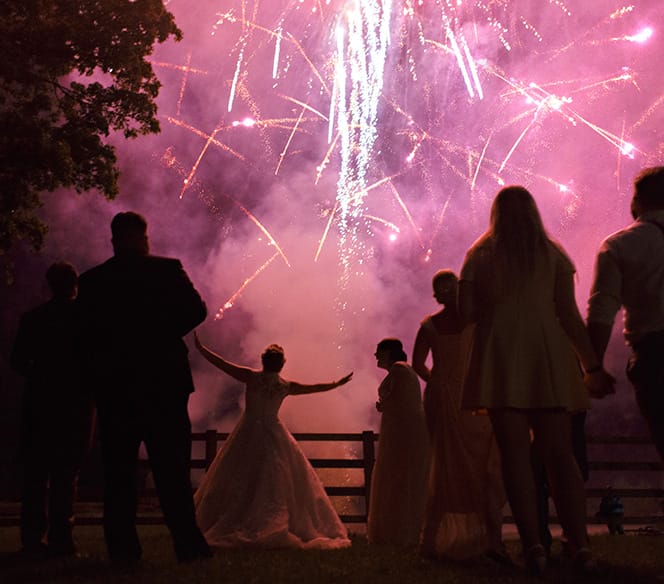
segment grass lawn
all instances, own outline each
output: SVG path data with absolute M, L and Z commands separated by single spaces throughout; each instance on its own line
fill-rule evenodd
M 399 584 L 479 582 L 484 583 L 512 583 L 530 581 L 521 569 L 505 569 L 487 561 L 464 564 L 448 562 L 434 562 L 421 558 L 415 550 L 369 547 L 362 535 L 353 536 L 353 545 L 349 549 L 333 551 L 256 550 L 218 550 L 212 559 L 181 566 L 174 559 L 168 533 L 164 526 L 143 526 L 139 528 L 144 551 L 143 559 L 138 567 L 122 569 L 112 565 L 106 559 L 101 529 L 97 526 L 81 526 L 76 528 L 76 537 L 82 558 L 35 562 L 16 553 L 19 544 L 18 529 L 14 527 L 0 528 L 0 581 L 4 584 L 35 583 L 196 583 L 355 583 Z M 637 584 L 664 583 L 664 536 L 630 535 L 619 536 L 595 535 L 592 539 L 593 550 L 603 572 L 600 582 Z M 551 562 L 546 582 L 574 582 L 572 576 L 565 565 Z M 518 543 L 511 539 L 507 545 L 514 558 L 518 557 Z

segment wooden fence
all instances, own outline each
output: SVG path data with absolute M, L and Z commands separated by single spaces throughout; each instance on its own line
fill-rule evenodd
M 655 499 L 664 499 L 664 467 L 654 453 L 649 460 L 637 460 L 633 454 L 635 449 L 652 448 L 652 440 L 647 437 L 588 436 L 589 466 L 591 477 L 586 492 L 590 509 L 598 509 L 601 498 L 607 493 L 607 486 L 611 486 L 611 492 L 621 498 L 625 507 L 624 524 L 638 524 L 664 522 L 664 509 L 662 514 L 630 514 L 630 505 L 634 500 Z M 326 491 L 330 497 L 358 497 L 364 500 L 364 513 L 340 514 L 342 521 L 346 523 L 365 523 L 371 485 L 371 476 L 375 460 L 375 446 L 379 436 L 371 430 L 360 433 L 293 433 L 297 442 L 348 442 L 361 444 L 361 458 L 313 458 L 309 460 L 316 469 L 362 469 L 364 482 L 358 486 L 326 485 Z M 192 459 L 192 468 L 207 469 L 214 459 L 220 443 L 228 437 L 228 433 L 217 433 L 214 429 L 201 433 L 193 433 L 193 442 L 203 442 L 205 446 L 203 459 Z M 638 472 L 640 486 L 620 486 L 620 483 L 635 477 Z M 597 486 L 597 473 L 604 473 L 608 477 L 601 486 Z M 595 516 L 594 512 L 589 512 L 588 523 L 602 523 Z M 512 522 L 512 518 L 508 516 L 505 521 Z M 598 455 L 592 451 L 600 449 Z M 557 519 L 552 516 L 552 523 Z M 625 452 L 617 452 L 622 448 Z
M 652 514 L 652 501 L 664 499 L 664 467 L 655 452 L 650 439 L 645 437 L 587 436 L 590 477 L 586 490 L 588 501 L 588 523 L 603 523 L 594 516 L 601 499 L 607 492 L 607 486 L 611 486 L 613 494 L 621 498 L 625 508 L 624 525 L 664 523 L 664 508 L 657 514 Z M 365 523 L 378 435 L 371 430 L 358 433 L 293 433 L 297 442 L 332 443 L 350 443 L 359 456 L 334 458 L 329 457 L 309 459 L 315 469 L 355 469 L 361 478 L 355 486 L 339 484 L 325 484 L 326 493 L 331 497 L 354 497 L 359 503 L 351 506 L 358 512 L 340 514 L 342 521 L 348 524 Z M 214 459 L 222 442 L 226 440 L 229 434 L 210 430 L 192 434 L 193 452 L 203 451 L 203 456 L 192 456 L 191 469 L 202 472 L 208 468 Z M 142 501 L 152 501 L 152 512 L 139 511 L 139 523 L 163 523 L 156 501 L 156 492 L 148 481 L 139 494 Z M 76 517 L 78 524 L 97 524 L 101 519 L 98 512 Z M 633 513 L 639 502 L 648 502 L 649 513 Z M 0 518 L 0 525 L 18 524 L 18 516 Z M 87 492 L 87 501 L 101 501 L 101 492 Z M 140 463 L 146 474 L 149 467 L 148 460 Z M 513 522 L 512 518 L 507 516 L 504 521 Z M 551 522 L 556 523 L 556 517 L 551 517 Z
M 664 522 L 664 468 L 650 437 L 624 436 L 597 436 L 589 435 L 586 439 L 588 454 L 590 477 L 586 491 L 587 498 L 591 504 L 595 500 L 594 508 L 598 509 L 600 500 L 607 492 L 607 486 L 612 486 L 611 492 L 621 498 L 625 509 L 624 524 L 647 524 Z M 645 500 L 658 500 L 659 510 L 658 514 L 636 514 L 632 510 Z M 593 515 L 587 518 L 589 522 L 602 523 Z M 602 475 L 607 479 L 602 483 Z

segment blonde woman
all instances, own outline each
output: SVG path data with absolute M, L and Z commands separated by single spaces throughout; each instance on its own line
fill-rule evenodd
M 613 380 L 603 369 L 593 349 L 576 304 L 574 292 L 574 266 L 564 250 L 546 234 L 533 196 L 522 186 L 509 186 L 499 192 L 492 205 L 489 229 L 475 242 L 467 253 L 461 273 L 459 296 L 460 311 L 465 321 L 475 323 L 470 363 L 464 386 L 463 406 L 470 409 L 487 408 L 501 454 L 505 488 L 522 543 L 528 572 L 541 577 L 546 570 L 546 553 L 539 536 L 536 490 L 530 463 L 531 431 L 545 467 L 558 513 L 576 569 L 581 573 L 594 572 L 597 568 L 590 551 L 585 521 L 586 509 L 583 481 L 572 451 L 570 412 L 589 408 L 589 396 L 579 364 L 585 372 L 586 386 L 598 396 L 610 391 Z

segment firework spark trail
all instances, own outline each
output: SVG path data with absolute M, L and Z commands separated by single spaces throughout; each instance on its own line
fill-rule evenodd
M 335 121 L 335 109 L 337 101 L 338 93 L 337 82 L 337 76 L 334 77 L 332 92 L 329 109 L 328 134 L 327 139 L 329 145 L 332 141 L 332 137 L 334 133 Z M 335 138 L 335 143 L 338 138 L 339 134 L 337 132 L 337 138 Z
M 640 0 L 607 16 L 603 8 L 572 0 L 566 4 L 559 0 L 516 2 L 512 0 L 404 0 L 400 3 L 375 0 L 302 1 L 294 0 L 222 0 L 235 7 L 219 20 L 235 31 L 223 58 L 224 97 L 230 86 L 229 108 L 250 107 L 252 123 L 236 122 L 231 127 L 256 128 L 247 131 L 218 126 L 211 135 L 177 121 L 172 122 L 205 139 L 205 147 L 186 180 L 199 179 L 205 151 L 213 144 L 243 159 L 222 142 L 222 136 L 242 153 L 256 147 L 282 181 L 290 181 L 291 159 L 306 152 L 302 169 L 313 169 L 312 181 L 323 189 L 322 173 L 336 173 L 336 199 L 314 257 L 317 262 L 334 223 L 338 226 L 337 252 L 344 275 L 360 275 L 372 232 L 369 221 L 380 220 L 366 213 L 367 193 L 390 182 L 391 176 L 408 173 L 399 187 L 406 219 L 400 230 L 410 236 L 407 220 L 423 245 L 415 217 L 408 212 L 410 191 L 430 196 L 426 207 L 439 221 L 430 241 L 464 197 L 484 195 L 506 180 L 537 181 L 564 193 L 568 187 L 555 173 L 569 171 L 552 161 L 555 148 L 578 147 L 581 140 L 618 156 L 617 185 L 631 168 L 626 157 L 642 158 L 652 146 L 645 142 L 642 152 L 627 140 L 640 141 L 647 123 L 659 123 L 664 97 L 650 94 L 649 110 L 613 111 L 622 91 L 647 89 L 649 80 L 636 62 L 635 49 L 655 36 L 638 13 L 654 13 L 654 4 Z M 314 167 L 305 148 L 298 149 L 300 135 L 311 145 L 320 130 L 320 151 L 312 154 L 323 161 Z M 552 149 L 527 150 L 536 132 Z M 459 198 L 432 196 L 449 184 Z M 390 32 L 401 40 L 396 52 L 390 50 Z M 265 172 L 247 155 L 251 173 Z M 263 143 L 254 144 L 254 131 L 260 131 Z M 197 71 L 179 66 L 186 76 Z M 567 206 L 568 197 L 560 197 L 560 207 Z M 285 105 L 293 115 L 281 116 Z M 623 130 L 613 134 L 622 118 Z
M 215 320 L 219 320 L 223 318 L 224 312 L 232 307 L 237 299 L 238 299 L 249 284 L 271 264 L 273 260 L 280 256 L 279 252 L 275 252 L 270 258 L 255 271 L 253 275 L 248 278 L 246 278 L 240 287 L 217 311 L 214 317 Z
M 594 123 L 589 121 L 567 105 L 571 100 L 567 98 L 560 98 L 547 92 L 541 87 L 534 84 L 530 86 L 545 94 L 544 97 L 538 105 L 538 111 L 542 105 L 548 106 L 549 111 L 557 111 L 564 116 L 572 123 L 576 125 L 577 120 L 591 129 L 603 138 L 610 144 L 617 148 L 623 154 L 632 155 L 635 148 L 631 143 L 625 141 L 620 137 Z
M 331 226 L 339 205 L 338 199 L 329 215 L 327 223 L 322 236 L 319 242 L 317 250 L 314 257 L 314 262 L 317 262 L 321 252 L 324 244 L 326 240 Z
M 316 77 L 319 81 L 323 89 L 329 97 L 330 93 L 327 83 L 323 77 L 320 73 L 318 69 L 311 60 L 300 43 L 295 38 L 291 33 L 287 33 L 289 39 L 295 46 L 298 50 L 305 61 L 309 66 Z
M 275 50 L 273 63 L 273 67 L 272 78 L 276 80 L 278 73 L 278 67 L 280 54 L 282 35 L 282 29 L 280 26 L 277 31 L 277 37 L 275 45 Z
M 632 126 L 631 130 L 633 131 L 639 128 L 646 123 L 646 122 L 654 113 L 657 110 L 664 105 L 664 93 L 658 97 L 658 98 L 643 114 L 636 123 Z
M 571 99 L 565 97 L 561 98 L 547 91 L 543 87 L 531 82 L 528 86 L 511 80 L 494 70 L 492 74 L 506 83 L 516 93 L 526 96 L 527 100 L 536 103 L 533 118 L 517 139 L 503 161 L 499 170 L 501 172 L 522 140 L 543 111 L 550 112 L 555 112 L 562 116 L 569 122 L 575 125 L 580 122 L 591 129 L 624 154 L 630 155 L 636 149 L 631 143 L 626 142 L 616 135 L 583 117 L 570 107 Z M 623 75 L 609 80 L 624 79 Z M 516 116 L 511 122 L 515 120 L 520 116 Z
M 413 229 L 413 231 L 415 234 L 421 247 L 425 250 L 425 246 L 421 234 L 421 230 L 417 226 L 410 212 L 403 199 L 396 188 L 392 182 L 389 183 L 392 192 L 395 198 L 401 207 L 404 212 L 409 223 Z
M 234 199 L 232 199 L 240 209 L 265 235 L 269 240 L 272 245 L 277 249 L 278 253 L 282 258 L 287 266 L 288 266 L 290 269 L 291 265 L 288 259 L 279 245 L 270 233 L 258 219 L 245 207 L 240 203 Z
M 386 0 L 382 5 L 376 0 L 368 0 L 360 3 L 346 13 L 346 36 L 340 26 L 337 30 L 337 67 L 338 107 L 341 154 L 341 168 L 339 176 L 337 196 L 340 206 L 341 248 L 344 262 L 347 268 L 349 261 L 346 245 L 351 240 L 355 245 L 357 238 L 357 226 L 351 221 L 362 214 L 361 199 L 356 199 L 355 194 L 366 191 L 366 176 L 377 134 L 376 126 L 378 102 L 383 86 L 383 78 L 387 48 L 389 44 L 389 26 L 391 14 L 391 0 Z M 346 93 L 347 81 L 351 86 L 350 95 Z M 347 55 L 347 67 L 343 55 Z
M 183 72 L 187 74 L 191 73 L 198 74 L 206 76 L 210 74 L 208 71 L 196 68 L 189 67 L 188 65 L 178 65 L 176 64 L 157 61 L 149 61 L 154 66 L 159 67 L 167 69 L 178 70 Z M 188 64 L 190 59 L 191 54 L 190 53 L 187 62 Z
M 247 19 L 243 16 L 241 20 L 243 27 L 249 30 L 253 30 L 262 32 L 269 36 L 275 38 L 275 51 L 273 59 L 273 70 L 272 75 L 275 80 L 278 76 L 278 63 L 280 58 L 282 41 L 285 40 L 294 45 L 320 83 L 325 92 L 329 95 L 329 90 L 327 86 L 327 82 L 306 52 L 299 41 L 288 31 L 284 37 L 283 27 L 279 26 L 276 31 L 259 25 L 255 22 Z M 234 79 L 233 88 L 239 74 L 241 64 L 248 41 L 247 34 L 237 43 L 242 45 L 236 67 Z M 223 20 L 219 20 L 217 24 L 221 24 Z M 232 105 L 232 99 L 228 106 Z M 232 89 L 231 95 L 234 94 Z
M 328 118 L 322 113 L 308 104 L 304 102 L 293 97 L 281 94 L 277 94 L 282 98 L 296 104 L 300 106 L 304 109 L 308 110 L 320 117 L 323 121 L 328 121 Z
M 368 214 L 364 214 L 363 217 L 384 225 L 389 228 L 395 233 L 400 233 L 401 231 L 399 227 L 396 224 L 385 219 L 374 215 Z
M 300 114 L 295 124 L 293 125 L 292 130 L 286 143 L 280 155 L 278 163 L 273 174 L 277 175 L 288 150 L 295 134 L 296 133 L 301 122 L 306 108 L 303 107 L 300 112 Z
M 272 246 L 277 250 L 276 255 L 280 255 L 287 267 L 291 267 L 289 260 L 276 240 L 262 223 L 241 203 L 233 197 L 225 193 L 221 193 L 223 197 L 230 201 L 246 215 L 259 229 L 267 238 Z M 172 149 L 168 148 L 160 160 L 170 168 L 174 169 L 182 176 L 187 174 L 183 167 L 172 153 Z M 217 207 L 210 202 L 214 198 L 203 192 L 202 186 L 192 179 L 189 184 L 190 188 L 198 187 L 199 193 L 199 197 L 205 200 L 207 206 L 217 212 Z
M 317 166 L 317 170 L 316 177 L 314 184 L 317 185 L 322 175 L 330 160 L 331 155 L 335 148 L 340 135 L 341 134 L 337 133 L 334 138 L 329 147 L 321 163 Z
M 233 104 L 239 76 L 241 70 L 242 62 L 244 58 L 244 52 L 246 45 L 246 37 L 243 42 L 243 45 L 239 52 L 234 75 L 232 80 L 228 103 L 228 112 L 230 113 L 233 108 Z
M 450 41 L 452 51 L 456 58 L 458 66 L 470 97 L 475 97 L 475 92 L 460 48 L 459 43 L 446 15 L 445 17 L 444 24 L 445 26 L 447 39 Z
M 199 165 L 210 145 L 212 144 L 219 129 L 217 127 L 208 137 L 196 161 L 192 167 L 188 176 L 184 179 L 182 188 L 179 197 L 181 200 L 183 197 L 185 192 L 188 188 L 197 170 Z
M 177 102 L 176 115 L 179 116 L 181 111 L 182 102 L 184 97 L 188 77 L 190 70 L 190 64 L 192 55 L 190 51 L 187 55 L 186 62 L 182 79 L 181 84 L 180 90 Z
M 472 180 L 470 189 L 472 193 L 475 189 L 475 187 L 480 168 L 485 157 L 487 149 L 490 143 L 493 134 L 492 133 L 486 141 L 481 153 L 480 157 L 478 159 L 477 165 Z
M 504 170 L 505 166 L 517 148 L 528 132 L 534 125 L 538 120 L 538 116 L 543 106 L 543 102 L 541 102 L 537 108 L 534 115 L 532 119 L 529 123 L 523 130 L 510 149 L 502 162 L 498 171 L 499 175 Z
M 427 254 L 430 255 L 429 252 L 433 245 L 433 241 L 436 235 L 440 230 L 443 224 L 444 218 L 452 198 L 451 192 L 447 197 L 443 205 L 431 237 L 429 243 Z
M 165 119 L 170 123 L 187 130 L 204 139 L 207 141 L 211 139 L 211 143 L 241 160 L 247 162 L 245 156 L 229 147 L 229 146 L 215 139 L 210 135 L 182 121 L 170 116 L 165 116 Z

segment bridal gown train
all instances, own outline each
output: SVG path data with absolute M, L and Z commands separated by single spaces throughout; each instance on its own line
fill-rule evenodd
M 291 434 L 278 418 L 278 412 L 284 399 L 289 393 L 289 382 L 282 379 L 277 373 L 253 372 L 247 384 L 245 412 L 208 470 L 195 494 L 196 513 L 198 524 L 210 545 L 224 547 L 255 546 L 273 548 L 287 547 L 329 549 L 346 547 L 350 545 L 347 532 L 331 503 L 317 474 Z

